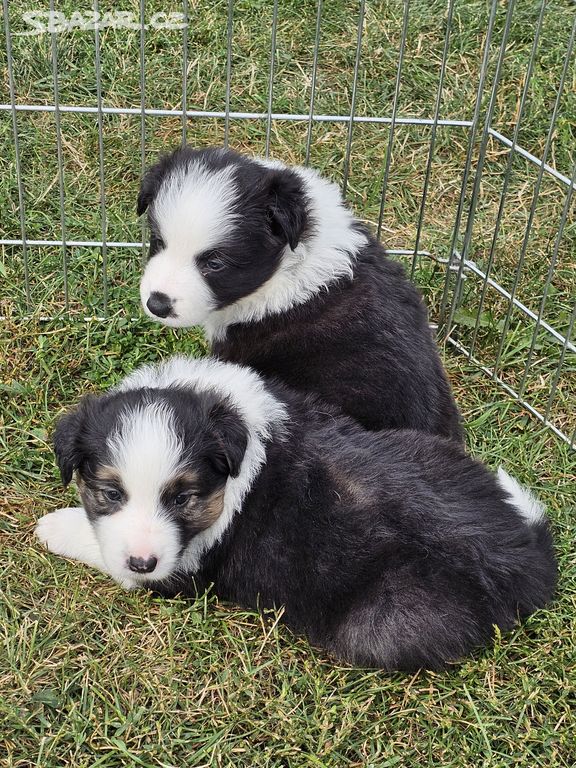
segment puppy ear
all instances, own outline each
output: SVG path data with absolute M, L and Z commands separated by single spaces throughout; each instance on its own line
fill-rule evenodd
M 154 166 L 147 171 L 142 179 L 139 194 L 137 200 L 137 215 L 140 216 L 145 212 L 154 198 L 158 187 L 157 175 L 155 171 L 156 166 Z
M 215 439 L 215 443 L 210 452 L 208 459 L 219 473 L 237 477 L 240 471 L 241 464 L 245 454 L 248 439 L 247 430 L 238 415 L 228 410 L 225 404 L 219 402 L 210 410 L 209 419 L 212 433 Z
M 137 215 L 140 216 L 145 212 L 154 199 L 160 187 L 162 181 L 175 156 L 180 152 L 177 150 L 171 154 L 162 155 L 159 160 L 146 171 L 141 181 L 140 189 L 137 201 Z
M 282 239 L 294 250 L 299 242 L 309 221 L 306 199 L 301 179 L 292 171 L 287 169 L 272 171 L 269 183 L 269 201 L 267 212 L 270 228 L 273 235 Z
M 87 411 L 97 399 L 93 396 L 87 395 L 76 408 L 62 416 L 57 422 L 53 439 L 54 449 L 58 466 L 64 486 L 66 486 L 71 482 L 74 470 L 78 468 L 82 460 L 82 453 L 79 443 L 79 437 L 85 424 Z

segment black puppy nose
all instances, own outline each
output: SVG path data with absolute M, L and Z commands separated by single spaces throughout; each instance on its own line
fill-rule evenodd
M 130 556 L 128 560 L 128 565 L 129 569 L 137 573 L 151 573 L 155 568 L 158 561 L 156 557 L 152 556 L 147 559 Z
M 161 318 L 166 318 L 172 310 L 172 303 L 169 297 L 165 294 L 160 292 L 155 291 L 150 294 L 146 304 L 151 313 Z

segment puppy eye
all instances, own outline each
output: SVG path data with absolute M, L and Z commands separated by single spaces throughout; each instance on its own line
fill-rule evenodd
M 162 238 L 155 234 L 151 234 L 150 241 L 150 257 L 156 254 L 160 251 L 165 249 L 165 243 Z
M 108 501 L 113 502 L 119 502 L 122 498 L 122 493 L 118 489 L 112 488 L 105 488 L 102 492 L 104 496 Z
M 223 258 L 219 253 L 215 253 L 208 257 L 204 264 L 204 269 L 205 269 L 211 272 L 216 272 L 220 271 L 225 268 L 225 264 Z
M 173 502 L 175 506 L 183 506 L 187 503 L 191 496 L 191 493 L 180 493 L 174 497 Z

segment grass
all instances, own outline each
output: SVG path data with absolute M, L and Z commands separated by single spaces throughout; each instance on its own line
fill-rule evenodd
M 576 474 L 574 453 L 518 407 L 462 356 L 446 353 L 446 364 L 466 421 L 470 450 L 493 467 L 501 463 L 538 493 L 548 506 L 556 537 L 561 575 L 557 601 L 514 632 L 445 674 L 391 675 L 342 667 L 283 628 L 275 614 L 260 617 L 206 596 L 196 602 L 160 601 L 144 594 L 125 594 L 101 575 L 44 553 L 31 538 L 35 519 L 46 511 L 73 502 L 73 492 L 62 492 L 49 446 L 56 415 L 86 391 L 102 391 L 139 364 L 179 351 L 205 355 L 206 343 L 195 331 L 176 333 L 143 321 L 138 306 L 139 249 L 108 248 L 106 265 L 100 248 L 28 248 L 29 296 L 26 295 L 22 248 L 0 247 L 2 373 L 0 377 L 1 543 L 0 765 L 13 766 L 251 766 L 515 766 L 570 767 L 575 764 L 576 561 L 574 557 Z M 561 358 L 562 366 L 550 418 L 570 435 L 575 426 L 576 358 L 515 310 L 504 340 L 500 374 L 512 386 L 520 385 L 534 334 L 534 351 L 526 382 L 526 398 L 544 409 Z M 59 179 L 53 115 L 46 113 L 18 114 L 27 238 L 61 239 Z M 101 239 L 97 121 L 94 115 L 62 115 L 66 239 Z M 133 211 L 140 172 L 140 116 L 103 117 L 106 234 L 110 241 L 138 241 L 142 231 Z M 411 248 L 415 242 L 431 128 L 396 126 L 382 235 L 390 248 Z M 189 0 L 187 91 L 189 109 L 222 110 L 225 96 L 227 2 Z M 445 26 L 445 1 L 412 0 L 398 114 L 425 117 L 433 114 Z M 357 94 L 357 114 L 390 114 L 403 10 L 400 0 L 367 3 Z M 238 0 L 235 7 L 230 108 L 265 112 L 268 96 L 271 2 Z M 570 0 L 550 0 L 519 138 L 522 146 L 541 157 L 574 12 Z M 273 110 L 308 113 L 315 4 L 284 0 L 279 5 Z M 489 7 L 481 0 L 456 0 L 440 117 L 469 120 L 474 104 Z M 358 5 L 350 0 L 324 3 L 315 112 L 346 115 L 350 110 Z M 449 253 L 468 140 L 466 129 L 439 127 L 420 244 L 439 258 Z M 545 175 L 516 295 L 538 313 L 566 189 Z M 389 129 L 360 123 L 353 130 L 348 198 L 365 219 L 377 224 Z M 516 157 L 495 252 L 493 278 L 510 290 L 532 201 L 537 169 Z M 511 136 L 538 11 L 536 2 L 517 0 L 495 112 L 494 127 Z M 103 100 L 106 105 L 139 107 L 139 32 L 107 30 L 101 34 Z M 182 32 L 149 30 L 145 39 L 147 107 L 181 107 Z M 57 35 L 61 104 L 96 104 L 93 33 L 77 32 Z M 51 36 L 12 38 L 16 97 L 18 103 L 53 104 Z M 505 147 L 489 141 L 469 256 L 481 267 L 487 262 L 507 159 Z M 570 210 L 542 317 L 563 334 L 569 329 L 576 285 L 576 220 Z M 0 112 L 0 238 L 21 237 L 10 112 Z M 574 163 L 575 64 L 570 65 L 548 162 L 566 175 Z M 330 122 L 313 124 L 311 163 L 336 180 L 342 179 L 348 126 Z M 480 316 L 476 355 L 491 366 L 502 336 L 507 303 L 490 289 Z M 270 153 L 292 163 L 304 161 L 308 124 L 273 121 Z M 145 119 L 146 162 L 181 140 L 180 118 Z M 476 323 L 481 283 L 468 274 L 452 335 L 468 346 Z M 266 121 L 230 121 L 230 143 L 243 151 L 264 152 Z M 415 274 L 436 317 L 446 274 L 443 267 L 422 258 Z M 198 146 L 223 142 L 223 120 L 188 120 L 187 139 Z M 498 8 L 483 105 L 487 104 L 506 7 Z M 39 7 L 30 1 L 10 5 L 12 31 L 24 31 L 21 12 Z M 0 49 L 0 102 L 9 102 L 5 52 Z M 178 8 L 147 0 L 147 14 Z M 68 16 L 77 8 L 70 0 L 54 4 Z M 83 317 L 101 315 L 107 308 L 109 320 L 84 322 Z M 121 9 L 139 11 L 132 0 Z
M 139 241 L 143 233 L 133 211 L 141 168 L 141 120 L 139 115 L 104 115 L 103 120 L 105 199 L 101 207 L 97 119 L 94 114 L 61 114 L 65 235 L 66 240 L 101 240 L 103 218 L 108 241 Z M 101 249 L 28 247 L 26 266 L 21 247 L 2 247 L 0 269 L 6 279 L 0 309 L 3 316 L 57 316 L 64 311 L 77 316 L 122 312 L 128 317 L 138 316 L 136 285 L 140 268 L 139 250 L 108 248 L 105 264 Z M 572 399 L 576 394 L 576 355 L 515 308 L 505 323 L 509 303 L 490 287 L 478 319 L 478 358 L 489 367 L 495 363 L 503 332 L 507 337 L 499 375 L 515 389 L 522 384 L 527 401 L 545 413 L 550 389 L 561 367 L 556 394 L 550 405 L 550 420 L 570 437 L 576 428 Z M 576 283 L 576 220 L 573 200 L 556 250 L 556 237 L 567 188 L 546 173 L 535 206 L 522 269 L 518 272 L 517 298 L 564 336 L 573 318 Z M 18 128 L 23 175 L 26 236 L 31 239 L 61 239 L 60 182 L 53 113 L 18 113 Z M 430 126 L 396 126 L 381 235 L 389 248 L 412 248 L 415 242 L 431 137 Z M 445 30 L 446 0 L 412 0 L 398 108 L 399 116 L 432 117 L 436 98 Z M 550 0 L 544 19 L 518 141 L 537 157 L 542 157 L 573 21 L 571 0 Z M 367 3 L 356 98 L 357 115 L 390 115 L 401 35 L 403 2 Z M 187 103 L 191 110 L 223 110 L 225 99 L 227 0 L 189 2 L 192 24 L 188 30 Z M 279 6 L 273 99 L 274 112 L 307 114 L 309 108 L 316 8 L 299 0 L 284 0 Z M 438 128 L 419 246 L 441 259 L 449 256 L 468 146 L 469 130 L 456 127 Z M 268 100 L 271 4 L 262 0 L 240 0 L 235 3 L 230 109 L 265 112 Z M 440 117 L 469 121 L 475 102 L 489 10 L 487 0 L 456 0 L 451 28 Z M 356 0 L 337 0 L 325 9 L 320 38 L 315 109 L 316 114 L 350 114 L 358 11 Z M 495 246 L 491 277 L 511 291 L 531 209 L 539 169 L 517 155 L 513 162 L 501 224 Z M 29 0 L 10 8 L 16 103 L 41 105 L 54 103 L 51 35 L 17 36 L 28 28 L 21 14 L 38 6 Z M 377 225 L 390 128 L 373 124 L 356 124 L 352 138 L 347 196 L 363 218 Z M 536 2 L 516 0 L 492 125 L 508 137 L 513 133 L 539 9 Z M 103 104 L 107 106 L 141 108 L 139 30 L 104 29 L 100 35 Z M 182 31 L 149 29 L 144 38 L 146 107 L 180 109 L 182 94 Z M 60 103 L 95 106 L 97 99 L 93 32 L 74 32 L 56 35 Z M 482 269 L 488 262 L 509 151 L 492 137 L 488 143 L 469 256 Z M 11 114 L 0 110 L 0 237 L 21 237 Z M 547 162 L 568 176 L 575 160 L 573 116 L 576 112 L 576 59 L 568 67 Z M 346 123 L 320 122 L 313 124 L 310 162 L 338 182 L 343 178 L 348 127 Z M 306 122 L 272 121 L 270 153 L 289 162 L 304 162 L 308 129 Z M 145 164 L 182 140 L 182 121 L 179 117 L 149 117 L 144 120 Z M 473 339 L 483 283 L 469 272 L 453 337 L 467 348 Z M 249 152 L 265 151 L 266 121 L 231 120 L 230 145 Z M 208 118 L 187 121 L 187 141 L 200 146 L 223 142 L 225 121 Z M 436 316 L 444 283 L 444 269 L 433 270 L 423 260 L 416 274 Z M 506 14 L 506 3 L 496 13 L 482 106 L 487 107 Z M 0 50 L 0 101 L 9 102 L 7 64 Z M 146 3 L 147 15 L 177 8 L 152 0 Z M 55 5 L 69 19 L 76 5 L 67 0 Z M 125 7 L 138 15 L 138 4 L 132 0 Z M 551 259 L 556 262 L 544 297 Z M 114 4 L 103 2 L 101 12 L 113 10 Z M 467 221 L 465 204 L 459 244 Z M 469 203 L 473 172 L 464 197 Z M 534 354 L 526 360 L 534 339 Z
M 62 492 L 48 441 L 56 416 L 82 392 L 111 385 L 138 364 L 178 351 L 201 355 L 206 350 L 201 336 L 164 330 L 143 320 L 133 323 L 115 317 L 107 323 L 5 323 L 1 328 L 8 353 L 1 394 L 4 423 L 1 454 L 5 485 L 0 503 L 3 573 L 0 612 L 3 652 L 0 662 L 0 719 L 3 723 L 2 766 L 117 766 L 122 759 L 129 765 L 259 766 L 510 765 L 572 766 L 576 756 L 572 737 L 574 696 L 576 567 L 572 546 L 575 530 L 572 504 L 576 485 L 573 454 L 504 398 L 493 385 L 458 358 L 448 357 L 449 371 L 466 419 L 471 450 L 494 467 L 500 463 L 533 487 L 549 506 L 560 558 L 561 579 L 556 602 L 494 645 L 445 674 L 421 673 L 413 677 L 342 667 L 279 625 L 275 614 L 262 617 L 206 596 L 196 602 L 157 600 L 145 594 L 126 594 L 108 580 L 82 566 L 48 555 L 32 540 L 34 520 L 43 512 L 74 501 L 73 492 Z

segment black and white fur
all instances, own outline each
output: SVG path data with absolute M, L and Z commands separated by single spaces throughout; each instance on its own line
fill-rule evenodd
M 225 360 L 249 365 L 263 374 L 276 376 L 295 389 L 318 394 L 370 429 L 389 427 L 413 428 L 462 441 L 462 431 L 458 412 L 429 327 L 426 309 L 415 286 L 406 279 L 401 265 L 387 258 L 383 248 L 345 205 L 338 187 L 307 167 L 287 167 L 277 161 L 249 158 L 224 149 L 193 150 L 189 146 L 164 157 L 144 175 L 138 201 L 138 214 L 147 210 L 150 228 L 150 257 L 141 281 L 141 302 L 150 317 L 172 327 L 203 325 L 216 356 Z
M 104 571 L 125 587 L 150 587 L 168 596 L 178 593 L 196 595 L 212 583 L 219 597 L 255 608 L 284 607 L 283 620 L 296 631 L 350 663 L 389 669 L 439 668 L 491 640 L 495 625 L 504 631 L 552 599 L 556 570 L 550 534 L 542 505 L 501 469 L 496 477 L 452 441 L 408 430 L 368 432 L 332 407 L 273 382 L 266 382 L 250 369 L 219 361 L 174 358 L 160 365 L 141 368 L 108 394 L 89 397 L 58 422 L 54 447 L 65 483 L 76 473 L 84 508 L 63 509 L 39 519 L 37 534 L 52 552 L 77 559 Z

